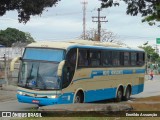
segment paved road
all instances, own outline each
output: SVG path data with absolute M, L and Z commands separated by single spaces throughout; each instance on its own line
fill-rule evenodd
M 29 104 L 25 104 L 17 102 L 17 100 L 12 100 L 14 101 L 1 102 L 0 105 L 0 111 L 32 111 L 30 110 L 35 109 L 39 107 L 36 105 Z
M 132 96 L 134 98 L 139 98 L 144 97 L 155 96 L 160 95 L 160 74 L 159 76 L 155 76 L 154 79 L 155 80 L 148 80 L 149 77 L 147 75 L 146 78 L 147 80 L 145 81 L 144 92 L 140 94 Z M 36 108 L 39 106 L 30 104 L 19 103 L 15 100 L 11 100 L 13 101 L 1 102 L 0 103 L 0 111 L 20 111 L 31 110 L 32 108 Z
M 152 80 L 150 80 L 150 76 L 146 76 L 146 79 L 144 87 L 144 91 L 142 93 L 135 95 L 134 95 L 130 97 L 139 98 L 152 96 L 156 96 L 160 95 L 160 75 L 154 76 L 154 79 Z

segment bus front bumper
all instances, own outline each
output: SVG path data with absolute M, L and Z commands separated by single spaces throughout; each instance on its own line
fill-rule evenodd
M 60 104 L 59 98 L 41 98 L 28 96 L 22 95 L 17 94 L 17 98 L 19 102 L 26 103 L 35 104 L 44 106 L 49 105 Z

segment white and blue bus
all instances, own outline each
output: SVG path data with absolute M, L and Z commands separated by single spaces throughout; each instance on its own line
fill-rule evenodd
M 11 63 L 11 70 L 15 69 L 14 68 L 14 64 L 18 59 L 21 62 L 19 74 L 18 83 L 17 98 L 19 102 L 37 104 L 41 106 L 44 105 L 64 104 L 79 103 L 86 103 L 109 99 L 115 98 L 117 101 L 126 100 L 130 99 L 130 95 L 137 94 L 143 92 L 144 85 L 145 63 L 145 54 L 143 50 L 139 49 L 135 49 L 127 47 L 123 47 L 115 44 L 107 43 L 101 43 L 90 41 L 78 40 L 73 41 L 65 42 L 41 42 L 33 43 L 27 46 L 22 57 L 13 59 Z

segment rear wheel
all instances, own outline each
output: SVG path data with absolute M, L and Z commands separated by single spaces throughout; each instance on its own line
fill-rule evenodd
M 122 100 L 123 94 L 123 88 L 121 87 L 119 87 L 117 92 L 116 101 L 119 102 Z
M 126 101 L 130 99 L 131 92 L 131 88 L 128 86 L 125 93 L 124 100 Z
M 84 99 L 84 97 L 83 92 L 78 92 L 75 97 L 74 102 L 75 103 L 83 103 Z

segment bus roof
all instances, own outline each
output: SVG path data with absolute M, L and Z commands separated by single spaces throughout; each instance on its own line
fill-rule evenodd
M 104 49 L 113 49 L 128 50 L 143 51 L 144 51 L 144 50 L 137 48 L 131 48 L 126 46 L 122 46 L 115 43 L 107 42 L 90 41 L 88 40 L 71 40 L 69 41 L 58 41 L 50 42 L 52 41 L 42 42 L 37 42 L 29 44 L 27 47 L 36 47 L 40 48 L 38 47 L 47 48 L 51 48 L 66 49 L 66 50 L 72 48 L 76 47 L 83 48 L 89 48 Z

